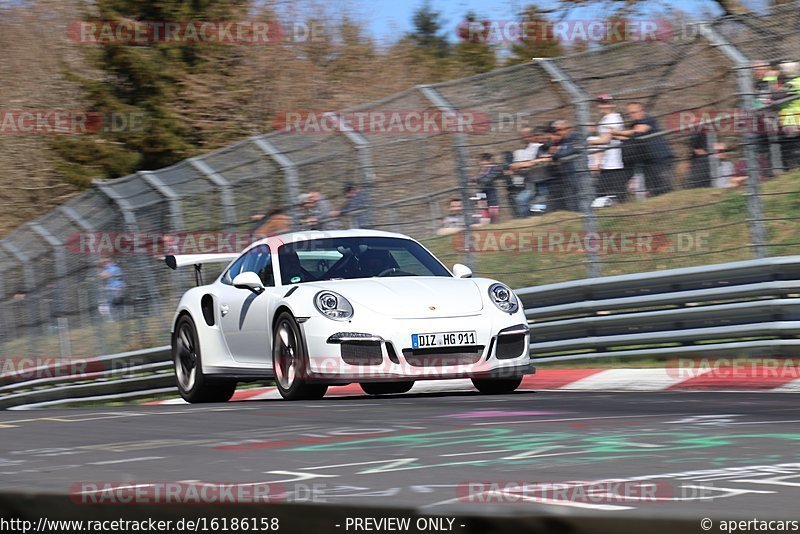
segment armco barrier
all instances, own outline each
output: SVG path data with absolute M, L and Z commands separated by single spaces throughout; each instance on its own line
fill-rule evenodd
M 607 357 L 651 356 L 671 354 L 756 351 L 773 355 L 797 353 L 800 349 L 800 276 L 800 255 L 591 279 L 522 289 L 516 292 L 522 302 L 531 327 L 531 353 L 534 361 L 552 361 Z
M 63 375 L 58 372 L 60 368 L 68 368 L 69 364 L 62 361 L 52 364 L 0 375 L 0 409 L 27 406 L 110 401 L 151 395 L 160 390 L 174 386 L 174 381 L 169 345 L 154 348 L 98 357 L 80 361 L 85 366 L 85 372 Z
M 800 353 L 800 256 L 790 256 L 559 283 L 517 290 L 531 329 L 531 355 L 534 362 L 616 357 L 631 357 L 723 353 L 728 355 L 752 353 L 789 356 Z M 0 408 L 43 406 L 128 399 L 168 391 L 174 385 L 169 347 L 163 347 L 101 357 L 90 360 L 105 365 L 103 370 L 72 376 L 15 379 L 13 375 L 0 375 Z

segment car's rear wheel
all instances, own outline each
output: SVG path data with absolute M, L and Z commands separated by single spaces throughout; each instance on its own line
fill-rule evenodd
M 510 393 L 516 390 L 521 385 L 522 377 L 503 379 L 485 379 L 473 378 L 472 380 L 473 384 L 480 393 L 493 395 Z
M 401 382 L 368 382 L 360 383 L 361 389 L 366 393 L 371 395 L 396 394 L 405 393 L 412 389 L 415 381 L 405 381 Z
M 203 374 L 201 350 L 194 321 L 187 315 L 183 315 L 176 324 L 172 338 L 172 354 L 175 371 L 177 387 L 182 398 L 189 403 L 199 403 L 226 402 L 231 399 L 236 389 L 236 381 L 228 379 L 217 379 Z
M 287 312 L 282 312 L 276 322 L 273 338 L 272 357 L 277 389 L 283 398 L 287 400 L 314 400 L 321 399 L 327 391 L 327 385 L 308 383 L 306 377 L 307 356 L 305 351 L 299 326 L 292 315 Z

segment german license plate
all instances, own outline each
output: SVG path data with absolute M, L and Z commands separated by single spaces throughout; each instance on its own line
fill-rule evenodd
M 476 345 L 476 335 L 475 331 L 457 331 L 455 332 L 447 332 L 423 334 L 412 334 L 412 349 L 446 347 L 469 345 Z

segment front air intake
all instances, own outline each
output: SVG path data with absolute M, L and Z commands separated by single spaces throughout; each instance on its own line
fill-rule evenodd
M 495 354 L 497 359 L 512 359 L 522 356 L 527 348 L 525 345 L 525 334 L 516 334 L 514 335 L 503 335 L 498 337 L 496 347 L 496 352 Z
M 462 346 L 464 347 L 419 349 L 415 350 L 411 349 L 403 349 L 403 355 L 409 365 L 416 367 L 440 367 L 460 365 L 471 365 L 477 363 L 482 357 L 484 346 Z
M 344 362 L 351 365 L 380 365 L 383 360 L 380 342 L 371 342 L 350 341 L 341 343 L 341 356 Z

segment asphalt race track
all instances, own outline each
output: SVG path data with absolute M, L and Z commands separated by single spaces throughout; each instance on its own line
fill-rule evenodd
M 800 519 L 800 408 L 796 394 L 756 393 L 596 393 L 524 391 L 494 398 L 471 393 L 401 395 L 381 398 L 358 396 L 309 402 L 257 401 L 199 406 L 190 405 L 0 412 L 0 476 L 5 490 L 34 489 L 64 493 L 85 487 L 86 481 L 131 482 L 144 485 L 170 481 L 267 484 L 284 501 L 386 506 L 413 506 L 426 513 L 493 513 L 618 514 L 630 517 L 680 517 Z M 619 478 L 623 489 L 610 489 L 596 481 Z M 632 495 L 630 490 L 647 486 L 649 493 Z

